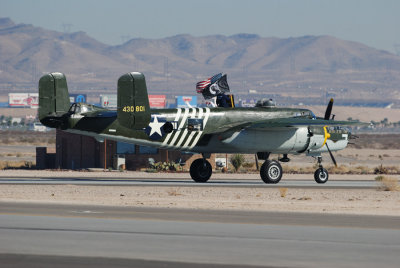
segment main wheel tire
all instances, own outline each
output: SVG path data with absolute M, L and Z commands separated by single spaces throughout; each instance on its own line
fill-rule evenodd
M 316 170 L 314 174 L 314 178 L 317 183 L 326 183 L 328 180 L 329 176 L 328 171 L 324 168 L 321 167 Z
M 210 163 L 207 160 L 203 159 L 197 159 L 191 164 L 190 169 L 190 174 L 192 179 L 196 182 L 198 182 L 203 183 L 208 181 L 212 174 L 212 167 Z
M 273 161 L 267 160 L 262 164 L 262 165 L 260 169 L 260 175 L 262 179 L 265 183 L 271 184 L 275 184 L 277 183 L 281 180 L 282 176 L 282 168 L 279 162 L 272 160 Z

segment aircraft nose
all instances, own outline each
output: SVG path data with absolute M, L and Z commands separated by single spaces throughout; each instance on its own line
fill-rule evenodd
M 351 139 L 355 140 L 356 139 L 360 137 L 351 133 L 353 132 L 349 131 L 348 134 L 348 139 L 350 140 Z

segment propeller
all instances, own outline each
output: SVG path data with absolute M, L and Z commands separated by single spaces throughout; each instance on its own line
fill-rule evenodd
M 330 120 L 332 111 L 333 103 L 334 102 L 333 98 L 331 98 L 327 106 L 326 111 L 324 116 L 324 120 Z M 335 167 L 337 167 L 337 163 L 329 147 L 327 141 L 325 144 L 328 150 L 328 151 L 333 163 L 334 163 Z M 333 121 L 334 117 L 334 115 L 332 118 Z M 326 132 L 326 129 L 325 130 Z
M 334 163 L 335 167 L 337 167 L 337 163 L 329 147 L 327 143 L 325 144 L 327 148 L 333 163 Z
M 334 100 L 332 99 L 334 98 L 331 98 L 328 104 L 325 114 L 324 119 L 326 120 L 330 120 L 332 109 Z

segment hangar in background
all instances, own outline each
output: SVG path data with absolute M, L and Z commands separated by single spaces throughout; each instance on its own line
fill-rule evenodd
M 36 165 L 38 169 L 46 169 L 50 168 L 65 169 L 76 169 L 99 168 L 108 169 L 110 168 L 117 169 L 121 168 L 118 159 L 124 158 L 124 168 L 128 170 L 139 170 L 149 168 L 149 161 L 160 162 L 168 162 L 181 163 L 182 170 L 188 170 L 192 162 L 201 157 L 200 153 L 195 155 L 173 150 L 161 149 L 107 140 L 100 142 L 92 137 L 70 133 L 60 130 L 56 130 L 56 145 L 55 152 L 50 152 L 44 147 L 37 147 L 36 154 Z M 215 155 L 212 155 L 210 162 L 215 170 Z

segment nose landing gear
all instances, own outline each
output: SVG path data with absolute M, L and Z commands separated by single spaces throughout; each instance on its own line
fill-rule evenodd
M 317 156 L 317 160 L 319 165 L 319 168 L 315 171 L 314 176 L 315 181 L 318 183 L 326 183 L 328 180 L 329 176 L 328 172 L 324 167 L 323 169 L 322 162 L 322 156 Z

